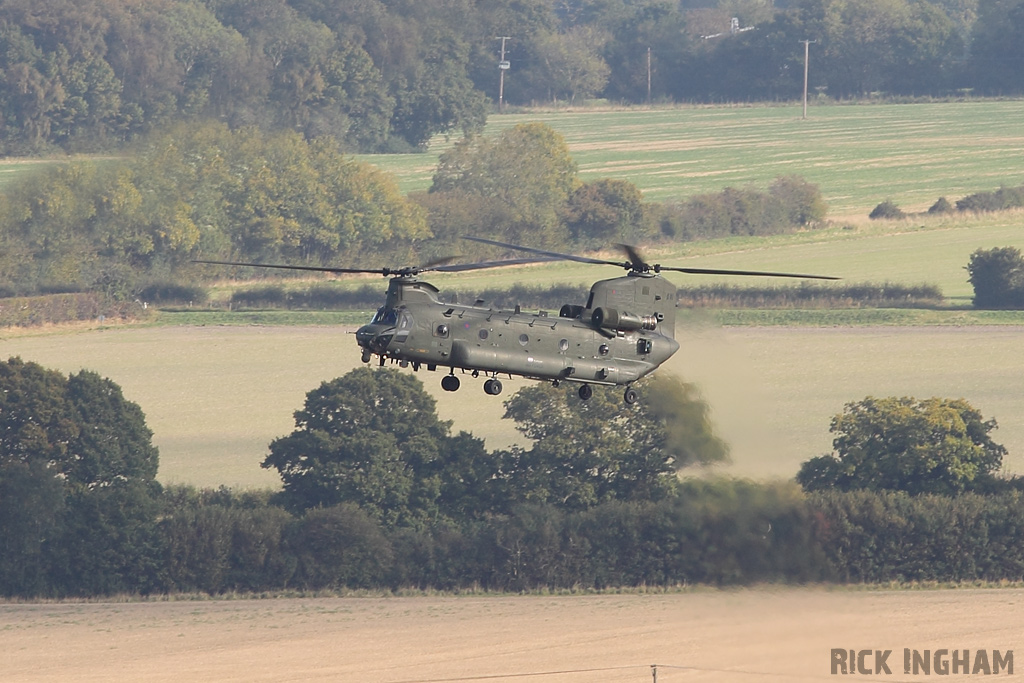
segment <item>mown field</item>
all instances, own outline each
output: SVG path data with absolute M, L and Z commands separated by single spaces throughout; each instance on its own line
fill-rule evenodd
M 832 649 L 891 650 L 886 660 L 890 674 L 856 677 L 866 680 L 930 681 L 938 674 L 903 674 L 903 650 L 969 649 L 972 666 L 978 650 L 1015 651 L 1014 673 L 1019 678 L 1024 618 L 1019 607 L 1024 589 L 999 589 L 834 591 L 812 588 L 760 589 L 725 591 L 702 590 L 664 594 L 586 595 L 568 596 L 365 597 L 84 604 L 12 604 L 0 609 L 0 630 L 4 635 L 3 673 L 6 683 L 42 683 L 70 681 L 337 681 L 365 683 L 435 683 L 510 679 L 559 683 L 650 683 L 655 665 L 658 683 L 755 683 L 771 681 L 834 681 L 829 660 Z M 1003 669 L 998 676 L 953 676 L 964 680 L 1017 680 Z
M 971 292 L 964 267 L 974 249 L 1009 245 L 1024 247 L 1024 213 L 939 217 L 916 216 L 900 221 L 871 222 L 865 215 L 886 196 L 907 208 L 924 208 L 935 199 L 1024 182 L 1019 122 L 1024 101 L 816 107 L 805 122 L 794 108 L 779 107 L 539 113 L 493 117 L 488 132 L 539 117 L 564 132 L 585 178 L 622 174 L 658 198 L 719 190 L 727 184 L 766 183 L 781 173 L 799 173 L 821 185 L 835 212 L 849 215 L 822 229 L 768 238 L 743 238 L 651 247 L 648 260 L 681 265 L 821 273 L 859 281 L 939 284 L 956 310 L 701 312 L 683 317 L 676 334 L 684 346 L 665 369 L 699 384 L 710 402 L 721 433 L 733 446 L 732 475 L 792 477 L 801 462 L 830 449 L 829 420 L 847 402 L 873 395 L 965 397 L 1002 425 L 995 438 L 1009 447 L 1008 468 L 1024 473 L 1024 354 L 1024 315 L 966 312 Z M 274 486 L 277 476 L 259 468 L 270 439 L 287 434 L 307 391 L 359 364 L 351 327 L 336 327 L 339 317 L 256 314 L 239 318 L 249 326 L 222 326 L 225 316 L 195 313 L 164 315 L 162 327 L 0 332 L 0 355 L 20 355 L 66 372 L 88 367 L 112 378 L 144 409 L 161 451 L 161 480 L 209 486 Z M 502 419 L 501 399 L 487 398 L 472 380 L 454 396 L 438 390 L 439 375 L 423 374 L 427 387 L 438 399 L 439 414 L 484 438 L 492 448 L 505 447 L 519 438 L 512 425 Z M 437 285 L 469 294 L 518 282 L 578 284 L 582 294 L 593 280 L 619 274 L 614 268 L 566 263 L 432 277 Z M 430 154 L 373 160 L 397 171 L 407 189 L 430 181 Z M 676 284 L 693 285 L 717 280 L 670 274 Z M 385 285 L 383 278 L 356 278 L 349 283 Z M 508 381 L 506 395 L 522 384 Z
M 598 111 L 542 111 L 491 116 L 485 134 L 495 134 L 518 123 L 541 121 L 557 129 L 566 139 L 584 181 L 607 177 L 627 179 L 638 186 L 649 200 L 662 201 L 749 184 L 765 186 L 777 176 L 795 174 L 819 185 L 835 217 L 866 215 L 876 205 L 889 197 L 906 210 L 923 211 L 942 195 L 952 200 L 975 191 L 1024 183 L 1024 131 L 1019 124 L 1024 116 L 1024 101 L 979 101 L 975 102 L 812 106 L 805 121 L 798 106 L 703 107 Z M 428 189 L 438 155 L 453 143 L 438 138 L 427 154 L 360 157 L 396 175 L 405 191 Z
M 845 403 L 869 396 L 963 397 L 1001 424 L 994 437 L 1011 450 L 1005 464 L 1014 472 L 1024 473 L 1024 394 L 1019 390 L 1024 376 L 1024 326 L 721 327 L 698 316 L 677 334 L 683 347 L 663 369 L 698 384 L 711 405 L 718 430 L 733 446 L 733 463 L 722 471 L 739 476 L 791 478 L 804 460 L 830 450 L 829 420 Z M 277 473 L 259 468 L 270 441 L 292 431 L 292 413 L 301 407 L 306 392 L 360 364 L 351 330 L 334 327 L 186 326 L 112 329 L 3 339 L 3 355 L 17 355 L 69 373 L 85 366 L 113 379 L 143 408 L 161 454 L 160 481 L 212 486 L 257 487 L 278 485 Z M 524 385 L 524 380 L 507 380 L 504 397 L 484 396 L 480 380 L 467 379 L 455 395 L 439 390 L 440 372 L 418 374 L 437 400 L 439 416 L 485 439 L 490 448 L 505 447 L 519 438 L 512 423 L 502 419 L 502 399 Z

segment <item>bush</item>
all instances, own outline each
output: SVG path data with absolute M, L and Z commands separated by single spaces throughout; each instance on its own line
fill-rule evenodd
M 159 305 L 176 304 L 184 305 L 203 304 L 208 300 L 208 292 L 203 286 L 182 284 L 171 282 L 159 282 L 144 286 L 138 293 L 138 298 L 142 301 Z
M 917 307 L 936 306 L 944 300 L 941 290 L 936 285 L 904 285 L 896 283 L 857 283 L 845 285 L 835 284 L 826 285 L 806 283 L 792 286 L 768 287 L 751 287 L 725 284 L 680 288 L 676 297 L 680 306 L 719 308 L 796 308 Z
M 928 214 L 942 214 L 954 212 L 954 206 L 944 197 L 940 197 L 928 210 Z
M 876 206 L 869 215 L 869 218 L 874 220 L 881 219 L 901 219 L 906 217 L 906 213 L 901 210 L 895 203 L 890 200 L 886 200 Z
M 1019 249 L 1012 247 L 1002 247 L 988 250 L 979 249 L 972 253 L 967 268 L 974 293 L 973 304 L 975 308 L 990 309 L 1017 309 L 1024 308 L 1024 257 Z
M 963 212 L 989 212 L 1024 207 L 1024 186 L 1014 188 L 1000 187 L 996 192 L 981 192 L 969 195 L 957 201 L 956 208 Z
M 682 241 L 714 238 L 735 235 L 762 235 L 777 234 L 816 223 L 824 218 L 827 207 L 817 187 L 795 176 L 777 178 L 766 193 L 750 188 L 727 188 L 720 193 L 699 195 L 683 203 L 666 203 L 660 207 L 660 216 L 656 221 L 663 235 Z

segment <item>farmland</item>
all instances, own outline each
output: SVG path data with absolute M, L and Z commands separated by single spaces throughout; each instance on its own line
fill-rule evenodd
M 733 446 L 733 464 L 723 471 L 747 477 L 793 477 L 801 461 L 830 450 L 829 420 L 845 403 L 873 395 L 964 397 L 1001 425 L 994 437 L 1011 450 L 1005 464 L 1014 472 L 1024 472 L 1024 397 L 1019 390 L 1024 371 L 1024 326 L 915 327 L 723 327 L 696 320 L 677 334 L 683 347 L 667 365 L 667 371 L 698 383 L 711 405 L 719 431 Z M 291 432 L 293 412 L 301 407 L 306 392 L 360 364 L 351 331 L 334 327 L 215 326 L 127 328 L 8 338 L 3 343 L 4 355 L 17 355 L 66 372 L 89 367 L 121 384 L 128 398 L 141 404 L 161 452 L 160 480 L 166 482 L 253 487 L 278 485 L 276 473 L 258 468 L 270 440 Z M 437 401 L 440 417 L 454 420 L 454 429 L 472 431 L 492 448 L 505 447 L 519 437 L 510 422 L 502 419 L 502 398 L 484 397 L 478 382 L 468 380 L 456 395 L 440 391 L 438 373 L 418 374 Z M 525 385 L 523 379 L 506 382 L 506 395 Z
M 518 123 L 542 121 L 564 135 L 584 181 L 607 177 L 627 179 L 637 185 L 651 201 L 663 201 L 750 184 L 764 187 L 777 176 L 795 174 L 819 185 L 834 217 L 864 216 L 878 203 L 889 198 L 907 210 L 924 211 L 941 195 L 953 200 L 971 192 L 1024 182 L 1021 154 L 1024 149 L 1024 135 L 1018 123 L 1024 113 L 1024 101 L 979 101 L 954 103 L 886 104 L 812 107 L 804 121 L 797 106 L 766 107 L 638 109 L 589 112 L 547 111 L 492 116 L 485 134 L 495 134 Z M 450 143 L 438 139 L 426 155 L 359 156 L 397 176 L 404 191 L 427 189 L 438 156 Z
M 6 605 L 0 614 L 0 629 L 5 637 L 4 681 L 22 683 L 74 680 L 83 681 L 274 681 L 323 680 L 392 683 L 493 680 L 651 682 L 654 663 L 659 683 L 688 681 L 737 682 L 783 680 L 831 681 L 830 656 L 832 648 L 892 650 L 887 665 L 898 680 L 927 681 L 931 676 L 903 674 L 903 648 L 934 651 L 943 648 L 1016 650 L 1019 673 L 1020 637 L 1024 621 L 1018 606 L 1024 595 L 1021 588 L 905 591 L 830 591 L 812 587 L 750 590 L 575 596 L 354 597 L 229 601 Z M 868 680 L 888 680 L 884 674 Z
M 823 228 L 767 238 L 740 238 L 650 247 L 650 260 L 692 266 L 827 273 L 855 282 L 938 283 L 956 310 L 968 305 L 971 291 L 963 268 L 974 249 L 1024 244 L 1020 212 L 975 216 L 916 216 L 900 221 L 869 222 L 865 217 L 876 202 L 888 197 L 908 210 L 925 208 L 940 195 L 951 197 L 1024 181 L 1020 150 L 1024 140 L 1013 124 L 1024 111 L 1024 102 L 815 107 L 805 122 L 794 108 L 768 107 L 536 113 L 493 117 L 487 134 L 526 120 L 545 120 L 564 134 L 585 179 L 618 175 L 636 182 L 650 198 L 663 200 L 750 182 L 764 184 L 781 173 L 799 173 L 821 186 L 836 220 Z M 710 402 L 719 429 L 733 447 L 732 475 L 791 478 L 800 462 L 829 449 L 828 421 L 846 403 L 869 395 L 962 396 L 1002 425 L 994 437 L 1009 448 L 1008 469 L 1024 472 L 1024 400 L 1019 391 L 1024 318 L 1014 312 L 896 311 L 792 311 L 697 313 L 684 317 L 677 334 L 683 346 L 666 370 L 698 383 Z M 86 367 L 113 378 L 143 409 L 161 452 L 160 480 L 209 486 L 274 487 L 277 475 L 259 468 L 270 440 L 287 433 L 307 391 L 359 364 L 350 328 L 300 324 L 266 326 L 284 316 L 245 317 L 250 326 L 201 325 L 204 313 L 164 315 L 163 326 L 18 333 L 0 337 L 3 355 L 17 355 L 66 372 Z M 505 447 L 519 438 L 496 399 L 481 400 L 481 390 L 471 382 L 456 395 L 440 392 L 437 375 L 421 374 L 443 417 L 487 440 L 489 448 Z M 440 288 L 472 292 L 519 282 L 576 284 L 582 293 L 590 282 L 616 272 L 573 263 L 431 277 Z M 438 149 L 429 154 L 370 159 L 396 173 L 406 190 L 426 187 Z M 682 286 L 715 281 L 671 275 Z M 506 394 L 523 384 L 512 380 Z M 361 278 L 344 282 L 381 283 Z

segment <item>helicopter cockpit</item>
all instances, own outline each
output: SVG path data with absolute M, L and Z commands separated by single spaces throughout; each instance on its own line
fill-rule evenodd
M 380 307 L 371 321 L 357 330 L 356 335 L 357 342 L 363 350 L 363 361 L 367 363 L 372 353 L 384 354 L 394 337 L 399 318 L 399 311 L 390 307 Z
M 398 318 L 398 314 L 397 310 L 393 308 L 381 307 L 377 311 L 370 323 L 370 325 L 379 324 L 390 325 L 392 326 L 397 324 Z

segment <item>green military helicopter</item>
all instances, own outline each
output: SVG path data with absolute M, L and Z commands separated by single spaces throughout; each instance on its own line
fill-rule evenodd
M 355 332 L 363 362 L 369 363 L 376 355 L 381 366 L 389 361 L 418 370 L 448 369 L 440 382 L 443 389 L 454 393 L 462 386 L 457 371 L 487 378 L 483 384 L 484 393 L 497 396 L 502 390 L 501 376 L 520 376 L 541 381 L 578 383 L 580 399 L 590 399 L 594 385 L 624 385 L 624 402 L 634 404 L 639 396 L 631 384 L 657 369 L 680 348 L 674 336 L 677 287 L 658 274 L 665 271 L 698 274 L 777 277 L 834 280 L 831 276 L 771 272 L 675 267 L 647 263 L 634 247 L 619 245 L 629 260 L 617 261 L 566 254 L 474 237 L 464 237 L 475 242 L 530 253 L 534 257 L 464 264 L 450 264 L 448 259 L 417 267 L 362 269 L 196 260 L 208 264 L 261 267 L 336 273 L 377 273 L 390 278 L 385 302 L 370 322 Z M 424 272 L 454 272 L 560 260 L 620 267 L 627 271 L 626 275 L 593 283 L 586 305 L 565 303 L 556 317 L 545 311 L 499 310 L 478 301 L 471 305 L 442 302 L 439 288 L 418 278 Z

